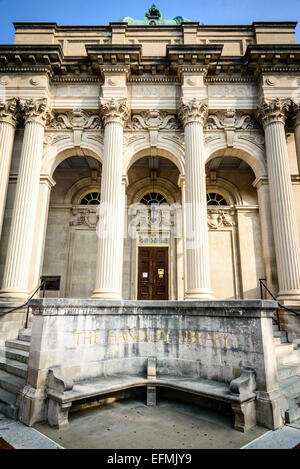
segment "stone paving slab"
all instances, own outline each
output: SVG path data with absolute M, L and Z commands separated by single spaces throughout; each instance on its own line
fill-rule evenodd
M 6 417 L 0 413 L 0 437 L 16 449 L 64 449 L 63 447 L 38 431 L 19 422 Z
M 179 449 L 183 450 L 194 449 L 238 449 L 269 430 L 257 426 L 245 433 L 234 430 L 232 419 L 224 415 L 223 411 L 214 411 L 194 405 L 181 402 L 160 399 L 158 406 L 150 407 L 140 401 L 131 400 L 118 402 L 93 408 L 77 411 L 70 414 L 69 425 L 60 429 L 51 428 L 46 424 L 38 424 L 34 427 L 55 441 L 59 442 L 67 449 Z
M 244 446 L 240 449 L 291 449 L 300 443 L 300 424 L 298 421 L 298 429 L 291 426 L 286 426 L 281 429 L 274 431 L 269 431 L 255 440 Z

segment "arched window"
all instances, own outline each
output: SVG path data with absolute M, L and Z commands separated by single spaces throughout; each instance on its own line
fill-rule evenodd
M 91 192 L 87 194 L 80 200 L 80 204 L 83 205 L 96 205 L 100 204 L 100 192 Z
M 167 201 L 163 195 L 159 193 L 155 192 L 151 192 L 144 195 L 141 200 L 140 203 L 150 206 L 153 204 L 155 204 L 159 205 L 163 203 L 166 203 L 167 205 Z
M 207 192 L 207 205 L 211 206 L 212 205 L 217 206 L 221 206 L 228 205 L 228 204 L 226 200 L 221 194 L 213 192 L 209 192 L 208 194 Z

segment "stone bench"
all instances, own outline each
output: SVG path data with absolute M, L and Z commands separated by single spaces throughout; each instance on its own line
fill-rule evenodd
M 47 381 L 48 411 L 47 420 L 49 425 L 58 428 L 68 424 L 68 414 L 73 402 L 90 398 L 99 397 L 132 388 L 141 387 L 147 387 L 147 405 L 151 406 L 156 405 L 156 387 L 162 387 L 185 392 L 219 401 L 230 403 L 235 416 L 234 429 L 244 432 L 256 425 L 255 401 L 256 397 L 255 389 L 256 385 L 254 371 L 250 369 L 243 369 L 241 376 L 229 384 L 205 379 L 165 375 L 156 376 L 156 359 L 148 359 L 147 377 L 121 375 L 100 377 L 76 383 L 62 374 L 60 368 L 53 368 L 49 369 Z

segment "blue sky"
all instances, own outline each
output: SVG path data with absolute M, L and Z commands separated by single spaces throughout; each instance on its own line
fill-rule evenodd
M 130 16 L 137 19 L 142 19 L 146 11 L 154 1 L 148 0 L 51 0 L 46 2 L 42 0 L 0 0 L 0 44 L 13 43 L 14 39 L 14 28 L 12 24 L 15 21 L 25 21 L 32 22 L 36 21 L 55 22 L 60 25 L 83 24 L 95 24 L 102 25 L 120 19 L 125 16 Z M 300 21 L 300 0 L 171 0 L 157 0 L 156 4 L 162 11 L 164 17 L 169 19 L 180 15 L 192 20 L 198 21 L 205 24 L 250 24 L 254 21 Z M 300 24 L 296 30 L 296 40 L 300 44 Z

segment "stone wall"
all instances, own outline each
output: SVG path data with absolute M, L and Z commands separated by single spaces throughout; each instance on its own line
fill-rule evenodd
M 21 402 L 21 413 L 24 423 L 45 420 L 45 385 L 49 368 L 55 366 L 61 367 L 62 372 L 76 382 L 102 376 L 121 375 L 146 376 L 147 359 L 154 356 L 157 360 L 157 374 L 195 377 L 229 383 L 240 375 L 244 366 L 255 370 L 258 395 L 258 408 L 260 404 L 259 394 L 263 393 L 265 402 L 272 407 L 272 400 L 265 397 L 278 389 L 278 381 L 273 341 L 272 318 L 276 303 L 271 301 L 250 300 L 189 302 L 163 301 L 144 302 L 126 301 L 45 299 L 31 301 L 34 315 L 29 359 L 27 384 L 23 391 Z

